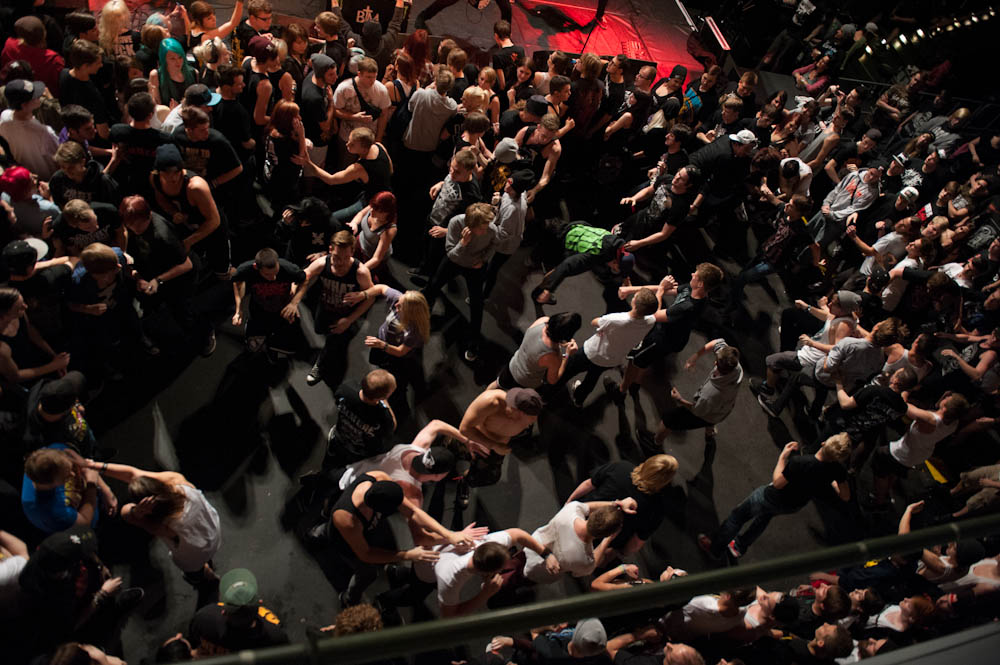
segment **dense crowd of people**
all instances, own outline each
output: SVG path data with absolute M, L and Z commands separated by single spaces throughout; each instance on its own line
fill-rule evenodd
M 767 418 L 804 412 L 818 427 L 783 446 L 770 476 L 697 542 L 709 560 L 737 562 L 776 517 L 816 503 L 825 514 L 863 526 L 861 515 L 900 513 L 898 530 L 995 511 L 1000 503 L 1000 465 L 995 464 L 1000 352 L 1000 129 L 970 130 L 973 107 L 951 103 L 946 71 L 907 71 L 887 87 L 839 86 L 838 75 L 880 25 L 837 13 L 836 3 L 800 1 L 756 67 L 728 80 L 720 67 L 637 67 L 624 56 L 550 54 L 544 67 L 513 40 L 506 1 L 489 53 L 468 52 L 446 37 L 433 49 L 425 23 L 451 2 L 439 0 L 418 17 L 418 30 L 402 37 L 410 0 L 397 0 L 387 28 L 368 20 L 355 32 L 335 5 L 310 22 L 275 23 L 269 0 L 238 0 L 224 24 L 206 2 L 178 3 L 166 14 L 139 3 L 114 0 L 68 14 L 22 2 L 6 10 L 2 65 L 0 367 L 3 479 L 19 486 L 26 526 L 11 518 L 0 532 L 0 612 L 9 662 L 121 663 L 120 625 L 143 600 L 144 589 L 125 585 L 98 557 L 98 538 L 119 538 L 135 526 L 161 544 L 200 600 L 189 629 L 159 644 L 129 645 L 161 663 L 287 643 L 281 619 L 265 607 L 251 570 L 215 571 L 212 560 L 223 543 L 219 514 L 202 491 L 177 470 L 150 471 L 119 463 L 87 423 L 85 406 L 162 349 L 211 356 L 222 324 L 241 329 L 247 352 L 277 365 L 308 356 L 307 385 L 328 385 L 337 411 L 321 467 L 301 478 L 305 544 L 331 572 L 342 612 L 323 632 L 341 636 L 399 624 L 399 609 L 422 605 L 434 593 L 441 618 L 528 602 L 535 588 L 571 574 L 597 593 L 686 575 L 666 561 L 648 573 L 632 562 L 664 520 L 679 462 L 662 447 L 676 431 L 701 430 L 710 449 L 745 384 Z M 662 663 L 847 663 L 997 617 L 1000 540 L 965 540 L 814 575 L 793 590 L 732 589 L 656 610 L 552 626 L 489 641 L 482 663 Z M 539 529 L 447 528 L 423 508 L 428 484 L 454 482 L 457 508 L 468 506 L 471 488 L 501 483 L 505 458 L 553 402 L 584 410 L 599 382 L 614 402 L 627 400 L 689 344 L 695 331 L 706 340 L 682 366 L 705 375 L 693 396 L 672 388 L 654 431 L 637 431 L 644 460 L 611 462 L 590 470 L 554 516 Z M 395 434 L 422 398 L 423 349 L 440 330 L 434 305 L 446 297 L 461 318 L 454 362 L 481 363 L 485 303 L 515 285 L 502 279 L 514 255 L 531 267 L 530 300 L 552 311 L 527 327 L 515 353 L 454 424 L 434 418 L 408 443 Z M 780 347 L 756 367 L 744 362 L 736 330 L 753 327 L 747 290 L 764 289 L 775 297 Z M 606 313 L 589 321 L 557 306 L 559 286 L 587 272 L 600 282 Z M 371 368 L 359 384 L 344 380 L 349 348 L 366 318 L 378 331 L 363 338 Z M 198 295 L 221 284 L 233 291 L 231 322 L 199 308 Z M 786 73 L 797 94 L 759 92 L 759 69 Z M 399 544 L 387 519 L 395 514 L 410 526 L 412 544 Z M 910 479 L 928 472 L 937 486 L 914 496 Z M 389 589 L 365 595 L 384 573 Z

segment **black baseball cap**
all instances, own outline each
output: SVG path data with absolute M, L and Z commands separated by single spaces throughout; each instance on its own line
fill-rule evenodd
M 25 103 L 39 98 L 44 94 L 46 87 L 42 81 L 30 81 L 22 79 L 17 79 L 7 83 L 4 89 L 4 95 L 11 107 L 15 109 L 20 109 Z
M 86 386 L 86 379 L 80 371 L 71 371 L 59 379 L 54 379 L 43 385 L 39 394 L 39 403 L 45 412 L 52 415 L 61 414 L 69 411 L 79 398 Z
M 188 105 L 195 106 L 213 106 L 217 104 L 221 101 L 221 95 L 210 90 L 206 85 L 198 83 L 190 86 L 185 90 L 184 100 Z
M 16 275 L 25 275 L 32 266 L 36 263 L 38 256 L 37 250 L 25 240 L 14 240 L 7 244 L 2 251 L 2 259 L 4 264 L 10 272 Z

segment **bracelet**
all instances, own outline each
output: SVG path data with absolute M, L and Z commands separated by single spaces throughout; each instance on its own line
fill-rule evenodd
M 622 563 L 619 567 L 622 573 L 625 573 L 626 571 L 626 564 Z
M 108 466 L 108 462 L 105 461 L 102 466 L 99 472 L 99 474 L 103 475 L 106 471 Z

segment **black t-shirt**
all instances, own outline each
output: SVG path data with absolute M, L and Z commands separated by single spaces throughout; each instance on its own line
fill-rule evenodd
M 362 401 L 359 395 L 360 386 L 353 383 L 344 383 L 335 391 L 334 400 L 338 408 L 338 414 L 333 445 L 344 451 L 346 461 L 351 462 L 361 460 L 387 451 L 391 445 L 393 429 L 393 419 L 388 407 L 381 403 L 372 405 Z
M 124 193 L 130 194 L 148 189 L 148 174 L 153 168 L 157 146 L 167 143 L 168 139 L 161 131 L 152 128 L 138 129 L 119 123 L 110 127 L 110 141 L 119 146 L 122 162 L 113 175 L 122 188 Z
M 682 168 L 688 165 L 690 161 L 689 153 L 684 148 L 674 153 L 664 152 L 660 159 L 666 162 L 666 173 L 675 174 Z
M 590 476 L 594 489 L 579 501 L 610 501 L 632 497 L 638 503 L 636 515 L 624 515 L 624 525 L 615 543 L 626 543 L 634 534 L 643 540 L 648 540 L 660 525 L 667 511 L 667 499 L 663 493 L 652 495 L 641 492 L 633 483 L 630 474 L 636 465 L 626 461 L 619 461 L 603 465 L 594 470 Z
M 320 88 L 315 83 L 310 75 L 303 82 L 301 88 L 301 98 L 300 105 L 302 121 L 306 136 L 313 142 L 314 146 L 320 147 L 328 144 L 329 138 L 324 138 L 319 123 L 327 120 L 330 103 L 326 94 L 327 87 Z
M 664 659 L 662 653 L 656 654 L 648 654 L 630 650 L 622 649 L 617 652 L 614 661 L 614 665 L 662 665 Z
M 499 122 L 500 128 L 500 138 L 514 138 L 521 129 L 531 123 L 521 119 L 520 112 L 516 109 L 510 109 L 501 114 Z
M 59 75 L 59 104 L 64 107 L 71 104 L 77 104 L 92 112 L 95 125 L 110 124 L 110 116 L 103 97 L 100 91 L 93 81 L 81 81 L 70 74 L 68 69 L 64 69 Z
M 851 141 L 842 141 L 833 152 L 831 158 L 834 160 L 839 171 L 843 169 L 849 164 L 854 164 L 860 169 L 873 158 L 875 152 L 872 150 L 859 154 L 857 141 L 849 140 Z
M 233 61 L 239 63 L 245 56 L 250 55 L 246 51 L 250 41 L 254 36 L 263 35 L 270 35 L 274 37 L 281 37 L 281 25 L 274 24 L 267 30 L 259 32 L 250 26 L 247 19 L 245 19 L 239 23 L 234 32 L 232 42 Z
M 240 157 L 244 160 L 250 156 L 251 152 L 244 148 L 243 144 L 254 138 L 251 115 L 238 99 L 230 100 L 222 99 L 213 109 L 213 127 L 218 129 L 229 142 Z
M 469 87 L 469 81 L 464 77 L 455 77 L 452 88 L 448 91 L 448 96 L 455 100 L 459 105 L 462 101 L 462 97 L 465 89 Z
M 649 204 L 639 215 L 640 227 L 637 233 L 648 235 L 661 230 L 664 224 L 679 228 L 686 217 L 694 197 L 692 193 L 676 194 L 671 191 L 672 173 L 665 173 L 657 178 L 654 184 L 654 190 Z M 632 238 L 640 238 L 645 236 L 632 233 Z
M 695 299 L 691 297 L 691 284 L 684 284 L 679 287 L 674 301 L 667 309 L 667 322 L 657 326 L 662 326 L 665 341 L 668 352 L 672 350 L 680 350 L 686 345 L 693 327 L 700 318 L 707 304 L 707 298 Z
M 798 615 L 794 621 L 784 626 L 784 632 L 793 634 L 804 639 L 809 640 L 813 639 L 816 629 L 827 622 L 822 617 L 815 614 L 812 609 L 814 600 L 810 598 L 796 597 L 795 601 L 798 607 Z
M 804 506 L 812 499 L 832 493 L 831 483 L 835 480 L 839 482 L 846 480 L 847 475 L 845 467 L 839 463 L 819 461 L 814 455 L 794 455 L 787 462 L 782 474 L 789 483 L 783 488 L 778 490 L 772 486 L 767 487 L 765 494 L 768 501 L 790 510 L 796 510 Z
M 291 300 L 291 284 L 301 284 L 306 280 L 304 270 L 284 259 L 279 259 L 279 270 L 274 280 L 266 280 L 254 266 L 254 261 L 246 261 L 238 267 L 232 278 L 233 283 L 245 282 L 247 295 L 250 299 L 249 304 L 251 317 L 263 312 L 271 314 L 278 314 L 281 310 Z
M 259 607 L 255 625 L 249 628 L 238 628 L 230 625 L 221 603 L 206 606 L 197 611 L 190 624 L 189 635 L 192 644 L 211 655 L 219 655 L 246 649 L 257 649 L 286 644 L 290 641 L 275 616 L 263 606 Z
M 29 278 L 22 281 L 10 280 L 7 285 L 20 292 L 30 311 L 30 317 L 33 325 L 37 325 L 37 320 L 41 312 L 51 312 L 57 316 L 62 307 L 65 290 L 67 289 L 72 269 L 69 265 L 61 264 L 38 270 Z
M 98 229 L 91 231 L 85 231 L 70 225 L 60 216 L 53 225 L 53 235 L 63 243 L 67 256 L 78 256 L 90 244 L 99 242 L 110 246 L 116 244 L 116 232 L 121 226 L 121 221 L 116 207 L 107 203 L 93 202 L 91 206 L 97 216 Z
M 208 138 L 204 141 L 195 142 L 188 137 L 183 127 L 179 127 L 174 132 L 171 138 L 180 151 L 184 162 L 184 166 L 187 170 L 204 178 L 210 183 L 216 178 L 242 165 L 239 157 L 231 144 L 220 131 L 210 128 Z
M 490 49 L 491 63 L 492 67 L 497 71 L 503 71 L 505 84 L 509 87 L 516 81 L 517 61 L 525 55 L 525 51 L 523 46 L 515 45 L 504 47 L 495 46 Z
M 139 275 L 145 280 L 149 281 L 176 266 L 185 262 L 188 256 L 182 243 L 172 230 L 169 222 L 154 211 L 150 224 L 142 235 L 128 233 L 127 252 L 134 258 L 134 266 Z

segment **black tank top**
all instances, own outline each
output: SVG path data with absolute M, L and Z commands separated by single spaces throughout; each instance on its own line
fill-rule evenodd
M 356 259 L 352 259 L 352 263 L 349 269 L 343 276 L 339 276 L 334 273 L 332 265 L 332 255 L 327 255 L 324 267 L 319 277 L 321 287 L 320 300 L 320 307 L 327 312 L 334 316 L 341 317 L 351 312 L 355 307 L 344 303 L 344 297 L 347 293 L 360 291 L 357 279 L 357 273 L 360 262 Z
M 168 194 L 164 191 L 158 174 L 154 172 L 152 176 L 153 186 L 162 196 L 170 201 L 174 206 L 174 210 L 165 210 L 165 216 L 171 223 L 171 228 L 182 238 L 186 237 L 197 230 L 205 220 L 199 208 L 189 202 L 188 195 L 188 186 L 192 176 L 185 170 L 179 194 L 175 195 Z M 186 222 L 175 222 L 173 217 L 174 213 L 180 213 L 187 216 Z
M 245 83 L 245 87 L 239 98 L 240 101 L 247 110 L 253 119 L 255 109 L 257 101 L 257 88 L 261 81 L 265 79 L 265 75 L 255 72 L 252 68 L 250 59 L 243 65 Z M 273 101 L 269 99 L 268 108 L 269 113 Z M 254 123 L 259 128 L 263 126 Z
M 377 157 L 373 159 L 360 159 L 358 162 L 368 175 L 368 181 L 364 187 L 364 198 L 367 203 L 374 195 L 382 191 L 389 190 L 391 183 L 391 169 L 389 156 L 384 148 L 380 144 L 375 144 L 378 151 Z
M 34 346 L 28 336 L 28 326 L 22 315 L 18 320 L 17 331 L 11 336 L 0 334 L 0 342 L 4 342 L 10 347 L 11 353 L 11 357 L 15 363 L 21 365 L 26 362 L 33 356 L 32 350 Z
M 347 487 L 340 496 L 331 510 L 331 515 L 339 510 L 346 511 L 356 518 L 362 525 L 363 536 L 368 544 L 375 547 L 389 548 L 393 547 L 393 541 L 392 532 L 386 516 L 374 511 L 371 518 L 366 518 L 360 509 L 353 504 L 353 493 L 360 484 L 367 482 L 376 483 L 376 479 L 368 474 L 363 474 Z M 332 542 L 337 550 L 346 556 L 356 558 L 356 555 L 336 527 L 331 527 Z
M 546 148 L 553 143 L 555 139 L 543 144 L 529 144 L 529 141 L 537 127 L 537 124 L 529 127 L 526 132 L 521 148 L 530 154 L 531 164 L 530 168 L 535 172 L 536 177 L 541 177 L 545 164 L 547 160 L 543 153 Z

